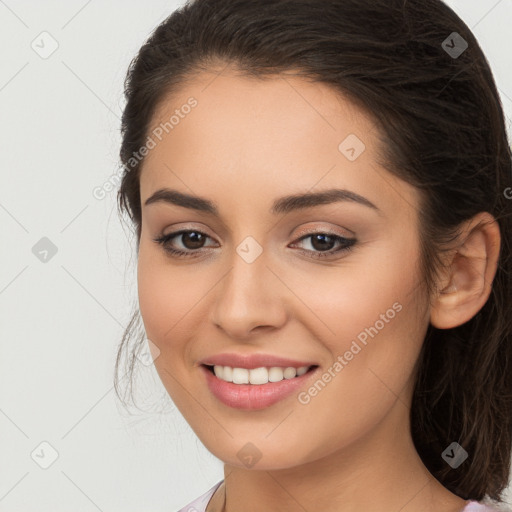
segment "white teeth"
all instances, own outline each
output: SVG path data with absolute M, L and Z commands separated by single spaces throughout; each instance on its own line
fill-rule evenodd
M 295 377 L 296 375 L 296 369 L 292 367 L 288 367 L 284 370 L 283 374 L 285 379 L 290 379 Z
M 224 367 L 219 365 L 214 365 L 214 372 L 217 377 L 221 379 L 224 379 Z
M 297 376 L 300 376 L 306 373 L 309 367 L 305 366 L 297 369 Z
M 231 367 L 225 366 L 223 369 L 223 377 L 222 375 L 223 380 L 227 381 L 228 382 L 233 382 L 233 370 Z
M 284 379 L 291 379 L 297 376 L 304 375 L 310 367 L 306 366 L 300 368 L 288 367 L 284 368 L 280 367 L 261 367 L 253 369 L 233 368 L 228 366 L 214 365 L 214 373 L 219 379 L 236 384 L 248 384 L 259 385 L 271 382 L 278 382 Z
M 268 372 L 267 368 L 263 367 L 260 368 L 252 369 L 248 371 L 250 384 L 254 384 L 259 385 L 263 384 L 268 383 Z
M 278 367 L 271 367 L 269 370 L 269 379 L 268 377 L 269 382 L 278 382 L 284 379 L 284 372 L 282 368 Z
M 233 368 L 232 377 L 233 375 L 233 383 L 238 384 L 248 384 L 249 382 L 249 370 L 241 368 Z

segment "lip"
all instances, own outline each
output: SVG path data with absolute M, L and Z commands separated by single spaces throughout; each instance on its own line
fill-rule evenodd
M 289 397 L 301 389 L 306 387 L 309 380 L 318 373 L 320 367 L 316 366 L 301 376 L 283 380 L 279 382 L 270 382 L 266 384 L 257 385 L 245 384 L 234 384 L 218 378 L 202 363 L 200 370 L 203 374 L 210 392 L 223 404 L 236 409 L 249 410 L 258 410 L 266 408 Z
M 315 366 L 315 362 L 300 361 L 269 354 L 250 354 L 224 353 L 209 357 L 199 362 L 201 364 L 211 366 L 217 365 L 224 366 L 229 366 L 235 368 L 253 369 L 263 367 L 292 367 L 299 368 L 305 366 Z

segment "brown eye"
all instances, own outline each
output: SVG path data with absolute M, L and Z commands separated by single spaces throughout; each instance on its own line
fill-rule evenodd
M 203 247 L 206 236 L 203 233 L 195 231 L 188 231 L 181 234 L 181 241 L 185 248 L 190 249 L 198 249 Z
M 185 256 L 193 257 L 201 255 L 206 240 L 212 238 L 204 233 L 194 230 L 179 230 L 181 231 L 171 233 L 154 238 L 153 240 L 164 248 L 164 250 L 172 256 Z M 179 243 L 178 247 L 175 246 L 176 242 Z
M 295 244 L 302 242 L 309 239 L 309 245 L 311 248 L 301 250 L 302 253 L 315 258 L 323 258 L 336 255 L 339 253 L 347 252 L 352 249 L 356 242 L 356 239 L 349 239 L 335 234 L 318 232 L 308 234 L 300 238 Z M 334 248 L 337 244 L 338 248 Z
M 320 234 L 316 234 L 311 236 L 311 244 L 314 249 L 320 251 L 324 251 L 332 249 L 336 242 L 335 237 L 330 235 Z

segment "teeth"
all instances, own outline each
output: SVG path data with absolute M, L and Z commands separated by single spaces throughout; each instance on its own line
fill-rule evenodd
M 308 371 L 309 367 L 305 366 L 297 369 L 297 376 L 300 376 L 304 374 Z
M 233 380 L 233 368 L 226 366 L 227 367 L 216 367 L 221 369 L 223 368 L 222 379 L 228 382 L 232 382 Z
M 280 367 L 269 367 L 271 368 L 262 367 L 253 369 L 235 368 L 224 366 L 216 365 L 213 367 L 215 376 L 227 382 L 232 382 L 236 384 L 249 384 L 258 385 L 265 384 L 269 382 L 278 382 L 284 379 L 291 379 L 297 376 L 304 375 L 310 367 L 306 366 L 300 368 L 288 367 L 284 368 Z

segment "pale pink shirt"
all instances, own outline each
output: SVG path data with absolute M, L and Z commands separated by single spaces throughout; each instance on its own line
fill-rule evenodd
M 221 480 L 211 488 L 211 489 L 188 505 L 179 510 L 178 512 L 205 512 L 208 504 L 216 490 L 217 490 L 223 481 Z M 501 510 L 496 508 L 473 501 L 472 501 L 460 512 L 495 512 Z

